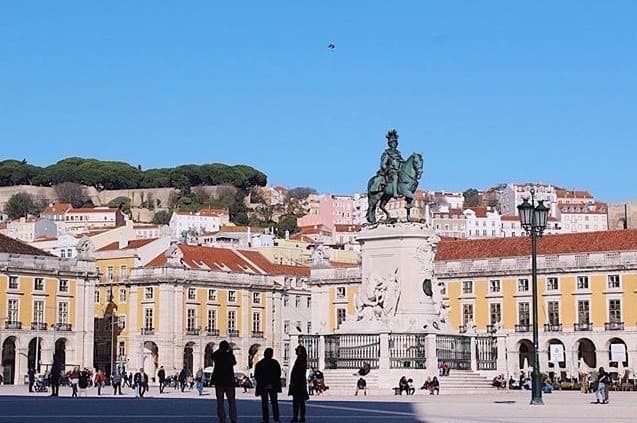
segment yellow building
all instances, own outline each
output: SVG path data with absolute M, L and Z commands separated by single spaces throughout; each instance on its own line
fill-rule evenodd
M 637 370 L 637 309 L 631 306 L 637 301 L 637 230 L 623 230 L 546 236 L 538 240 L 538 317 L 540 329 L 539 357 L 541 370 L 564 377 L 577 375 L 578 370 L 602 366 L 621 371 L 621 366 Z M 506 360 L 500 359 L 498 372 L 516 374 L 533 366 L 532 321 L 532 286 L 529 239 L 525 237 L 475 240 L 441 240 L 435 260 L 435 274 L 442 287 L 442 299 L 447 308 L 446 323 L 451 332 L 504 339 Z M 344 319 L 356 317 L 354 300 L 361 282 L 360 267 L 313 269 L 310 277 L 313 296 L 313 325 L 323 334 L 333 333 Z
M 175 244 L 149 262 L 146 266 L 134 266 L 126 254 L 97 261 L 100 268 L 125 269 L 129 274 L 125 277 L 122 270 L 110 280 L 105 277 L 100 283 L 95 306 L 96 343 L 95 356 L 96 366 L 109 371 L 112 362 L 134 369 L 143 367 L 153 377 L 160 365 L 164 367 L 169 375 L 186 368 L 193 371 L 211 365 L 211 354 L 221 340 L 226 338 L 234 347 L 238 362 L 237 371 L 248 372 L 255 354 L 265 346 L 275 347 L 278 357 L 284 356 L 283 349 L 286 338 L 283 332 L 285 322 L 293 321 L 306 328 L 310 319 L 309 290 L 307 286 L 309 267 L 276 265 L 257 251 Z M 294 302 L 299 306 L 295 315 L 287 313 L 288 305 L 283 301 L 290 293 L 303 298 Z
M 45 372 L 52 362 L 54 352 L 58 353 L 67 368 L 74 365 L 92 368 L 93 356 L 93 326 L 91 304 L 95 284 L 98 277 L 94 262 L 88 259 L 85 248 L 80 244 L 78 258 L 62 259 L 0 234 L 0 316 L 2 320 L 0 343 L 2 350 L 2 375 L 5 384 L 22 383 L 29 367 Z

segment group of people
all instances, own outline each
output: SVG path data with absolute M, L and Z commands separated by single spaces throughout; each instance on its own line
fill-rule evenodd
M 429 391 L 430 395 L 435 395 L 433 394 L 439 395 L 440 391 L 440 383 L 437 377 L 435 376 L 434 375 L 433 379 L 427 378 L 427 379 L 421 387 L 420 389 L 427 390 Z
M 219 349 L 212 354 L 213 367 L 212 382 L 215 387 L 215 391 L 217 402 L 217 416 L 220 421 L 225 421 L 226 417 L 224 398 L 227 399 L 230 422 L 237 422 L 237 412 L 235 394 L 236 383 L 234 373 L 236 362 L 233 352 L 227 341 L 222 341 L 219 345 Z M 270 406 L 274 422 L 279 422 L 280 418 L 278 403 L 278 394 L 282 392 L 281 373 L 280 364 L 274 358 L 274 352 L 272 348 L 265 348 L 263 359 L 256 363 L 254 373 L 256 384 L 255 395 L 261 398 L 263 422 L 269 422 Z M 305 403 L 309 398 L 307 378 L 307 350 L 300 344 L 296 349 L 296 359 L 292 369 L 288 391 L 288 395 L 292 396 L 293 404 L 293 417 L 292 422 L 305 422 Z
M 309 394 L 320 395 L 330 388 L 325 383 L 325 378 L 323 372 L 318 369 L 313 367 L 307 370 L 307 382 L 309 386 Z

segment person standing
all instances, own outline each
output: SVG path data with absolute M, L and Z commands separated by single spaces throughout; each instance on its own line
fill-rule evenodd
M 96 374 L 94 379 L 94 383 L 97 388 L 98 397 L 100 394 L 101 396 L 101 391 L 106 379 L 104 374 L 101 369 L 96 372 Z
M 159 392 L 160 394 L 163 393 L 164 388 L 166 379 L 165 372 L 163 366 L 160 366 L 160 368 L 158 371 L 157 376 L 158 374 L 159 388 Z
M 71 372 L 69 376 L 69 379 L 71 384 L 72 390 L 72 397 L 78 397 L 78 387 L 80 375 L 80 372 L 79 367 L 75 367 Z
M 269 422 L 269 412 L 268 397 L 271 404 L 273 419 L 275 423 L 279 422 L 280 417 L 279 412 L 278 400 L 277 395 L 282 390 L 281 383 L 281 369 L 277 360 L 273 359 L 273 348 L 266 348 L 264 352 L 264 358 L 256 364 L 255 369 L 254 376 L 256 380 L 256 384 L 255 395 L 261 397 L 262 407 L 262 417 L 264 422 Z
M 309 398 L 306 379 L 307 363 L 307 352 L 304 346 L 300 345 L 296 349 L 296 359 L 292 369 L 288 395 L 291 395 L 293 399 L 293 418 L 290 422 L 305 422 L 305 403 Z
M 599 367 L 598 384 L 597 389 L 595 393 L 597 399 L 596 403 L 608 404 L 608 389 L 610 381 L 609 375 L 603 367 Z
M 55 396 L 55 397 L 59 396 L 59 388 L 61 376 L 62 368 L 62 364 L 58 354 L 54 354 L 52 368 L 51 367 L 50 378 L 51 387 L 52 391 L 51 396 Z
M 203 376 L 204 378 L 203 369 L 199 368 L 195 376 L 195 381 L 196 389 L 199 395 L 203 395 Z
M 90 379 L 91 381 L 91 376 L 88 369 L 84 368 L 84 369 L 80 371 L 79 375 L 78 384 L 80 396 L 87 396 L 87 388 L 89 387 Z
M 227 399 L 230 419 L 232 423 L 237 422 L 237 414 L 235 392 L 234 365 L 236 365 L 236 359 L 228 342 L 224 340 L 219 343 L 219 349 L 212 354 L 212 359 L 214 366 L 212 375 L 212 379 L 215 386 L 215 390 L 217 403 L 217 415 L 220 422 L 225 422 L 226 416 L 224 402 L 224 394 Z
M 148 374 L 145 373 L 143 368 L 141 369 L 142 377 L 142 387 L 140 395 L 143 397 L 145 393 L 149 391 L 149 379 Z
M 33 368 L 29 368 L 28 372 L 29 392 L 32 393 L 33 391 L 33 386 L 35 382 L 35 371 Z
M 113 395 L 118 395 L 116 394 L 122 395 L 121 387 L 122 381 L 122 377 L 118 371 L 116 370 L 113 374 L 111 378 L 111 382 L 113 386 Z
M 142 388 L 143 390 L 143 377 L 142 375 L 144 371 L 142 367 L 138 372 L 136 372 L 132 379 L 133 379 L 133 383 L 135 392 L 135 397 L 140 399 L 143 395 Z

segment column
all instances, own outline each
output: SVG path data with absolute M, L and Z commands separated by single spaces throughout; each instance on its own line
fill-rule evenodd
M 470 362 L 471 370 L 475 372 L 476 370 L 477 372 L 477 349 L 476 336 L 471 336 L 470 339 Z
M 325 335 L 319 335 L 318 350 L 318 364 L 319 370 L 324 371 L 325 369 L 326 348 L 325 341 Z M 296 343 L 291 343 L 291 350 L 294 351 L 294 349 L 298 343 L 298 339 L 295 339 Z
M 379 333 L 380 343 L 379 371 L 385 371 L 390 369 L 390 360 L 389 337 L 389 333 Z
M 426 367 L 425 377 L 431 377 L 438 376 L 438 362 L 437 353 L 436 334 L 431 333 L 426 335 L 425 340 Z
M 507 358 L 506 336 L 500 335 L 496 337 L 497 347 L 497 357 L 496 368 L 498 373 L 505 374 L 508 378 L 509 374 L 509 370 Z

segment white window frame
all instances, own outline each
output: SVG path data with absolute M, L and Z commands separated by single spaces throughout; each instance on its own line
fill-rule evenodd
M 188 301 L 195 301 L 196 299 L 196 288 L 190 287 L 189 286 L 187 293 L 187 297 Z
M 346 287 L 342 286 L 338 286 L 337 288 L 336 286 L 336 299 L 345 299 L 346 297 Z
M 528 293 L 530 288 L 529 279 L 527 278 L 518 278 L 517 280 L 516 289 L 518 293 Z M 522 286 L 522 281 L 525 281 L 526 285 L 525 289 L 520 289 Z
M 227 293 L 228 297 L 228 302 L 231 303 L 236 303 L 237 301 L 237 291 L 233 290 L 229 290 Z
M 213 301 L 217 301 L 217 290 L 215 289 L 208 289 L 208 301 L 215 302 Z
M 68 279 L 59 279 L 58 282 L 58 292 L 63 293 L 67 293 L 69 292 L 70 284 Z
M 576 278 L 576 290 L 579 291 L 589 291 L 590 289 L 590 279 L 588 275 L 578 275 Z M 584 281 L 586 281 L 586 285 L 587 286 L 583 287 L 579 285 L 584 285 L 579 283 Z
M 501 280 L 499 279 L 490 279 L 489 282 L 489 293 L 493 294 L 497 293 L 501 293 Z
M 549 292 L 557 292 L 559 291 L 560 281 L 558 277 L 547 277 L 546 280 L 546 291 Z M 549 283 L 550 280 L 554 280 L 555 282 L 555 287 L 551 287 Z
M 253 296 L 252 300 L 253 304 L 261 304 L 261 293 L 259 292 L 253 292 Z
M 472 280 L 463 280 L 462 283 L 462 295 L 469 295 L 473 294 L 474 288 L 473 290 L 473 285 L 474 285 Z
M 620 290 L 622 286 L 621 274 L 610 274 L 608 275 L 607 276 L 607 289 L 612 290 Z M 617 286 L 611 286 L 611 278 L 615 279 L 613 278 L 616 277 Z
M 154 299 L 154 287 L 145 287 L 144 290 L 144 300 L 150 300 Z

